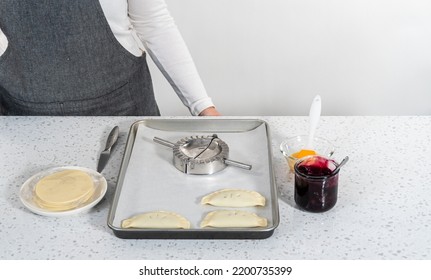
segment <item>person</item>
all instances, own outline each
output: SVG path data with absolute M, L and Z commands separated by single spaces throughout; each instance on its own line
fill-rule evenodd
M 10 115 L 134 115 L 159 116 L 160 112 L 153 91 L 152 82 L 146 59 L 148 53 L 192 115 L 216 116 L 220 114 L 207 94 L 187 47 L 170 13 L 164 0 L 49 0 L 44 2 L 28 0 L 2 0 L 0 7 L 0 106 L 3 114 Z

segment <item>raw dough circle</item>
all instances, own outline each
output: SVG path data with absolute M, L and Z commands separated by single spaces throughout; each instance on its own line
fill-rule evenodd
M 86 172 L 78 170 L 63 170 L 44 177 L 36 184 L 34 190 L 36 202 L 42 207 L 60 211 L 61 210 L 65 210 L 73 208 L 78 204 L 89 199 L 94 192 L 94 183 L 92 177 Z

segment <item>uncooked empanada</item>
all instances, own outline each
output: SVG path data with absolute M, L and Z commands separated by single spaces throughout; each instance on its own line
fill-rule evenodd
M 223 189 L 212 193 L 202 198 L 201 203 L 204 204 L 209 204 L 214 206 L 233 207 L 242 207 L 265 206 L 265 198 L 259 193 L 255 191 L 239 189 Z
M 267 227 L 267 219 L 250 212 L 237 210 L 219 210 L 208 213 L 201 223 L 200 227 L 232 228 L 231 227 L 247 228 L 252 227 Z
M 139 214 L 128 219 L 123 220 L 121 224 L 122 228 L 175 228 L 190 229 L 190 222 L 185 218 L 177 213 L 164 211 L 153 211 L 155 212 L 150 212 Z

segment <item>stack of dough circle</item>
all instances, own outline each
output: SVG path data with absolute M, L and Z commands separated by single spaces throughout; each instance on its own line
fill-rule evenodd
M 64 211 L 72 209 L 87 201 L 93 194 L 95 190 L 92 177 L 87 173 L 83 171 L 70 169 L 68 170 L 60 171 L 44 177 L 38 181 L 34 188 L 35 202 L 42 208 L 53 211 Z

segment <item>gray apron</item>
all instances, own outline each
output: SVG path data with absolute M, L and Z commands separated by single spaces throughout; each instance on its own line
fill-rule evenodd
M 9 45 L 5 52 L 0 58 L 0 113 L 8 115 L 80 115 L 87 116 L 142 115 L 155 116 L 160 115 L 153 91 L 151 78 L 145 56 L 136 57 L 123 48 L 117 40 L 111 30 L 98 0 L 1 0 L 0 9 L 0 26 L 8 39 Z

